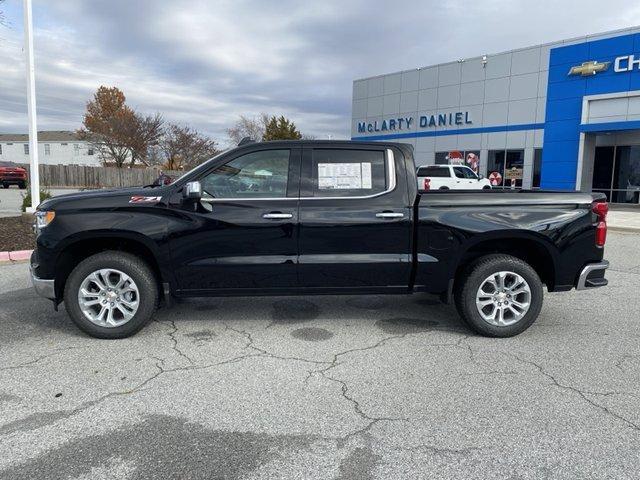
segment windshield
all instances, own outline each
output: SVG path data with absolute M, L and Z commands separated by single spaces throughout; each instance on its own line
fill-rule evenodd
M 197 173 L 208 168 L 209 163 L 214 160 L 219 158 L 229 152 L 229 150 L 225 150 L 205 161 L 199 165 L 188 171 L 180 177 L 181 182 L 183 178 L 190 178 L 194 175 L 197 175 Z

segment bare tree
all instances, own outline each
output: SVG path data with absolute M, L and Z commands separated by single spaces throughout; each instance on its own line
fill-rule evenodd
M 236 123 L 231 128 L 227 129 L 227 134 L 229 138 L 229 144 L 236 146 L 244 138 L 248 137 L 256 141 L 260 141 L 264 134 L 267 125 L 270 119 L 268 115 L 262 112 L 258 117 L 248 117 L 241 115 Z
M 133 166 L 137 160 L 144 165 L 149 165 L 147 158 L 151 147 L 158 145 L 163 134 L 163 126 L 164 122 L 160 114 L 144 116 L 134 113 L 132 120 L 133 120 L 126 133 L 126 138 L 125 142 L 131 153 L 130 165 Z
M 169 124 L 165 131 L 160 143 L 160 147 L 164 155 L 164 167 L 168 170 L 179 170 L 187 168 L 192 168 L 214 156 L 219 152 L 215 141 L 187 126 L 182 126 L 175 124 Z

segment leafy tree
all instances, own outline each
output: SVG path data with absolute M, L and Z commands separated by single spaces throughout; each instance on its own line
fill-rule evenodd
M 302 134 L 297 129 L 293 121 L 287 119 L 282 115 L 277 118 L 275 116 L 271 117 L 267 123 L 262 139 L 263 141 L 280 140 L 297 140 L 302 138 Z
M 150 147 L 157 144 L 162 134 L 163 121 L 161 115 L 144 116 L 137 113 L 126 104 L 126 98 L 123 92 L 116 87 L 110 87 L 100 86 L 94 95 L 92 100 L 87 103 L 86 112 L 83 118 L 83 127 L 78 132 L 81 137 L 92 143 L 99 153 L 104 164 L 112 160 L 118 168 L 122 168 L 128 160 L 132 166 L 137 162 L 147 164 L 147 157 Z
M 219 153 L 216 142 L 200 133 L 198 131 L 187 126 L 182 126 L 174 124 L 169 124 L 165 130 L 160 146 L 164 155 L 164 168 L 168 170 L 179 170 L 185 168 L 191 168 L 198 165 L 206 160 Z
M 105 163 L 111 159 L 118 167 L 122 167 L 129 157 L 129 151 L 126 144 L 125 135 L 127 125 L 131 124 L 134 113 L 125 103 L 126 99 L 124 93 L 115 87 L 109 88 L 101 85 L 94 95 L 92 100 L 87 103 L 86 112 L 83 118 L 83 127 L 78 132 L 81 137 L 91 142 L 100 154 L 101 160 Z

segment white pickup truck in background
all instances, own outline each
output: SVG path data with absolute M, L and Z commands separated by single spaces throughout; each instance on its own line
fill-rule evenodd
M 462 190 L 491 189 L 491 185 L 490 181 L 481 175 L 477 175 L 472 169 L 466 166 L 458 165 L 432 165 L 428 166 L 422 166 L 417 168 L 417 177 L 419 190 Z

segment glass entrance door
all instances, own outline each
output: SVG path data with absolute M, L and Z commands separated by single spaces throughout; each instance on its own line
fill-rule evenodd
M 613 203 L 623 203 L 640 204 L 640 144 L 630 146 L 602 147 L 596 147 L 595 152 L 592 191 L 604 193 L 609 201 Z

